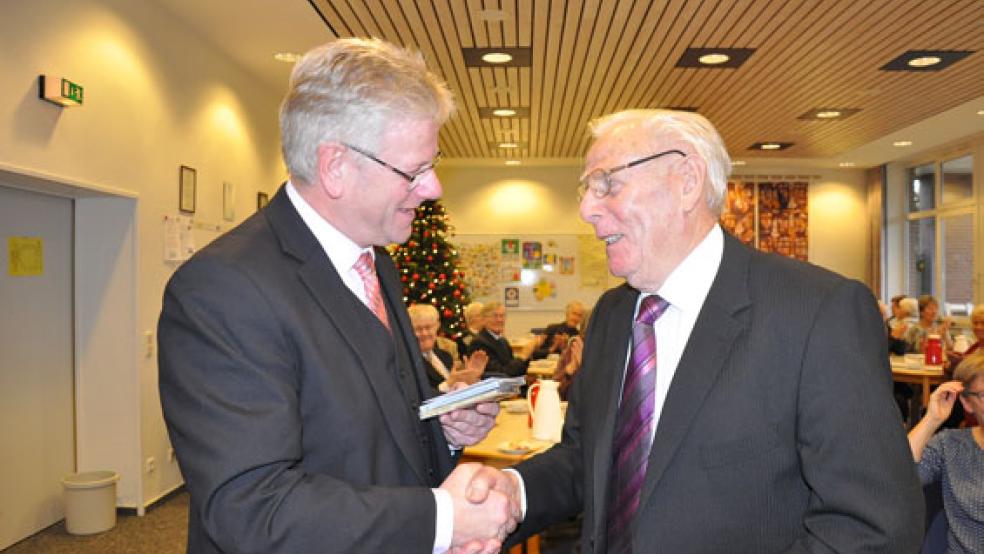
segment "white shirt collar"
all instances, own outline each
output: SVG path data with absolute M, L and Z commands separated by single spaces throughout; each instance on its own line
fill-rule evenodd
M 658 291 L 659 295 L 671 305 L 684 312 L 697 314 L 702 306 L 717 274 L 723 256 L 724 238 L 720 225 L 715 224 L 705 237 L 670 274 Z
M 361 254 L 368 251 L 375 259 L 375 254 L 373 248 L 362 248 L 326 220 L 311 207 L 297 191 L 292 182 L 288 181 L 286 191 L 288 197 L 301 218 L 314 235 L 344 283 L 358 298 L 368 305 L 363 282 L 353 267 Z

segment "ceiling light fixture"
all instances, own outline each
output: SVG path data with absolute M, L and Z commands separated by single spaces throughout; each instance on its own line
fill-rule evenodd
M 755 48 L 722 48 L 716 47 L 698 48 L 692 47 L 686 49 L 676 63 L 676 67 L 708 68 L 738 68 L 755 52 Z
M 521 165 L 521 161 L 519 160 L 506 160 L 504 165 L 515 166 Z
M 513 57 L 509 54 L 504 52 L 490 52 L 481 56 L 481 59 L 486 62 L 492 64 L 501 64 L 506 63 L 512 61 Z
M 879 69 L 887 71 L 940 71 L 968 56 L 975 51 L 969 50 L 909 50 L 896 57 Z
M 904 140 L 902 141 L 897 141 L 893 142 L 893 146 L 898 147 L 905 147 L 913 145 L 912 141 Z
M 790 142 L 768 141 L 763 142 L 757 142 L 750 146 L 748 150 L 769 151 L 773 151 L 784 150 L 794 145 L 794 143 Z
M 699 56 L 698 61 L 705 65 L 718 65 L 726 62 L 730 60 L 730 56 L 726 54 L 720 53 L 712 53 Z
M 517 148 L 520 146 L 516 143 L 512 142 L 503 142 L 498 144 L 498 148 L 513 149 Z
M 911 59 L 906 62 L 910 67 L 922 68 L 931 66 L 936 65 L 942 62 L 941 58 L 937 56 L 924 56 Z
M 484 119 L 501 118 L 530 118 L 530 108 L 521 106 L 501 106 L 497 107 L 478 107 L 479 117 Z
M 736 166 L 742 166 L 746 165 L 746 162 L 742 160 L 733 160 L 731 163 L 731 165 Z
M 841 116 L 842 112 L 835 110 L 830 110 L 824 111 L 817 112 L 816 117 L 822 119 L 828 119 L 837 118 Z
M 500 108 L 492 110 L 492 114 L 495 116 L 502 117 L 510 117 L 516 115 L 516 110 L 508 108 Z
M 843 119 L 861 111 L 859 108 L 827 107 L 815 108 L 799 116 L 798 119 L 803 120 L 822 120 L 827 121 Z
M 977 115 L 981 115 L 984 116 L 984 109 L 977 111 Z
M 279 52 L 274 54 L 274 58 L 278 61 L 289 63 L 294 63 L 299 60 L 301 56 L 295 53 L 289 52 Z
M 846 168 L 851 167 L 855 167 L 856 164 L 853 162 L 841 162 L 837 165 L 839 165 L 839 167 L 844 167 Z
M 462 56 L 466 67 L 532 67 L 532 48 L 528 47 L 508 47 L 480 48 L 468 47 L 462 49 Z

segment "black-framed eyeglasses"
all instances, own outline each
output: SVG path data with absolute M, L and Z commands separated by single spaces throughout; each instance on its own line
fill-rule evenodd
M 960 393 L 963 397 L 975 397 L 979 400 L 984 400 L 984 391 L 978 391 L 976 392 L 965 390 Z
M 360 148 L 350 144 L 342 143 L 348 148 L 388 169 L 408 181 L 408 191 L 412 191 L 420 182 L 420 178 L 428 172 L 434 169 L 443 158 L 443 154 L 439 150 L 434 158 L 419 169 L 411 173 L 407 173 L 380 159 L 374 155 Z
M 578 190 L 578 198 L 582 199 L 589 190 L 593 193 L 595 197 L 600 199 L 605 197 L 610 194 L 612 185 L 611 176 L 618 172 L 656 159 L 669 154 L 677 154 L 686 157 L 685 153 L 676 149 L 672 149 L 634 160 L 614 168 L 604 169 L 596 169 L 581 178 Z

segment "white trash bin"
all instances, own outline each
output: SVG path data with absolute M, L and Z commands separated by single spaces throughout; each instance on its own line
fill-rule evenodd
M 114 471 L 92 471 L 69 475 L 63 478 L 66 529 L 70 534 L 83 535 L 99 533 L 112 529 L 116 522 L 116 483 L 120 476 Z

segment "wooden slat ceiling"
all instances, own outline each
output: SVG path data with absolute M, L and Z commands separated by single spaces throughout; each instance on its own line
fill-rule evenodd
M 459 111 L 441 133 L 441 148 L 450 158 L 545 158 L 582 157 L 587 146 L 586 123 L 599 115 L 626 108 L 693 106 L 717 125 L 733 155 L 745 155 L 750 144 L 761 141 L 794 142 L 789 150 L 753 155 L 781 157 L 832 157 L 984 94 L 984 0 L 668 0 L 660 2 L 620 0 L 308 0 L 334 36 L 376 36 L 421 50 L 432 68 L 444 76 L 458 99 Z M 883 72 L 879 68 L 903 52 L 913 50 L 971 50 L 976 52 L 941 72 Z M 687 47 L 756 48 L 749 60 L 738 69 L 676 68 L 676 62 Z M 532 68 L 469 68 L 464 66 L 462 47 L 532 47 Z M 479 107 L 528 106 L 529 119 L 480 119 Z M 856 115 L 833 121 L 801 120 L 797 117 L 815 108 L 860 108 Z M 526 144 L 517 153 L 489 145 L 504 140 Z M 486 10 L 500 10 L 502 19 L 482 18 Z

